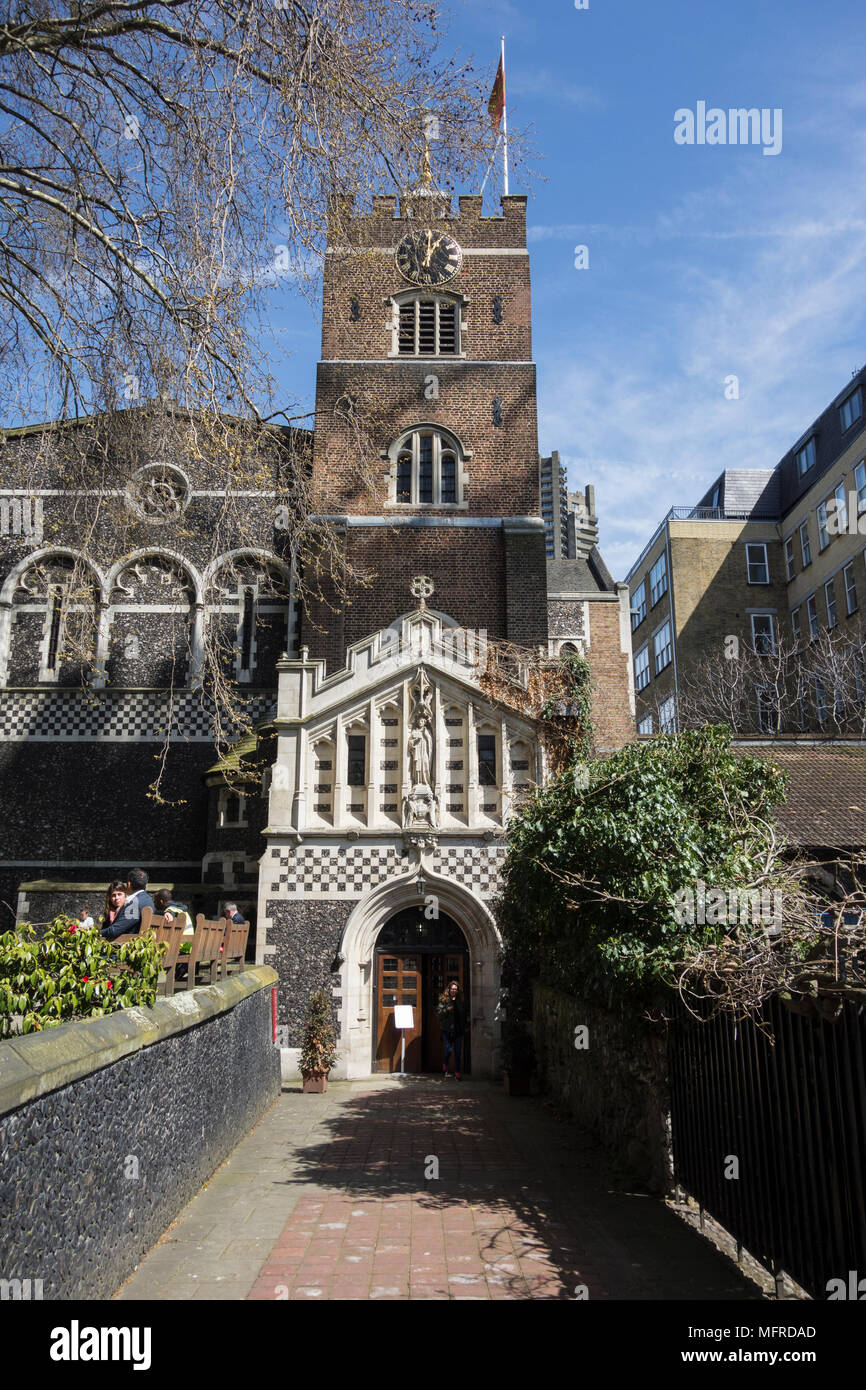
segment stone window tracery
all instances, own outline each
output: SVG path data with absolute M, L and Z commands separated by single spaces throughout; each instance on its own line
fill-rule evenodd
M 446 431 L 420 427 L 406 433 L 392 449 L 391 504 L 415 506 L 461 506 L 465 497 L 464 459 L 470 456 L 463 454 L 455 438 Z

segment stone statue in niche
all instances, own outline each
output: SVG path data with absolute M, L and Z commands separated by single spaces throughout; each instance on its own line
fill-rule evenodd
M 431 685 L 422 667 L 416 682 L 410 689 L 412 703 L 407 740 L 411 789 L 404 799 L 404 825 L 408 827 L 424 827 L 435 828 L 438 820 L 438 803 L 432 785 L 434 726 Z
M 430 786 L 433 748 L 433 739 L 430 714 L 425 710 L 420 710 L 417 716 L 417 721 L 410 730 L 408 744 L 413 784 L 417 786 Z

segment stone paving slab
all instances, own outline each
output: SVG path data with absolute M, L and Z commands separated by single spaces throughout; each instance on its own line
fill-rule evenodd
M 540 1098 L 509 1098 L 494 1084 L 427 1077 L 385 1077 L 331 1084 L 325 1096 L 308 1096 L 291 1086 L 174 1223 L 114 1297 L 123 1300 L 368 1300 L 759 1299 L 761 1294 L 731 1264 L 656 1198 L 626 1191 L 610 1180 L 602 1152 L 590 1136 L 557 1119 Z

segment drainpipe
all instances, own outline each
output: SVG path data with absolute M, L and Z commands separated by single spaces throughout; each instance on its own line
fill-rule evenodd
M 670 542 L 669 521 L 667 518 L 665 523 L 666 545 L 666 561 L 669 580 L 669 593 L 671 618 L 675 697 L 675 710 L 676 730 L 679 731 L 680 723 L 678 674 L 677 633 L 675 610 L 674 581 Z

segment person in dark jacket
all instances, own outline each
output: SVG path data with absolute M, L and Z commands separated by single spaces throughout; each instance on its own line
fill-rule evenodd
M 126 880 L 114 880 L 109 885 L 106 893 L 105 910 L 100 920 L 101 935 L 106 936 L 105 928 L 111 928 L 125 903 L 128 885 Z
M 111 923 L 103 925 L 101 933 L 104 938 L 112 940 L 123 934 L 137 934 L 140 928 L 143 908 L 148 907 L 153 909 L 154 905 L 152 897 L 146 891 L 148 876 L 143 869 L 133 869 L 128 873 L 126 901 Z
M 457 981 L 452 981 L 448 988 L 441 997 L 437 1010 L 443 1048 L 442 1076 L 447 1076 L 452 1052 L 454 1056 L 454 1078 L 459 1081 L 461 1077 L 461 1058 L 465 1029 L 465 1011 Z

